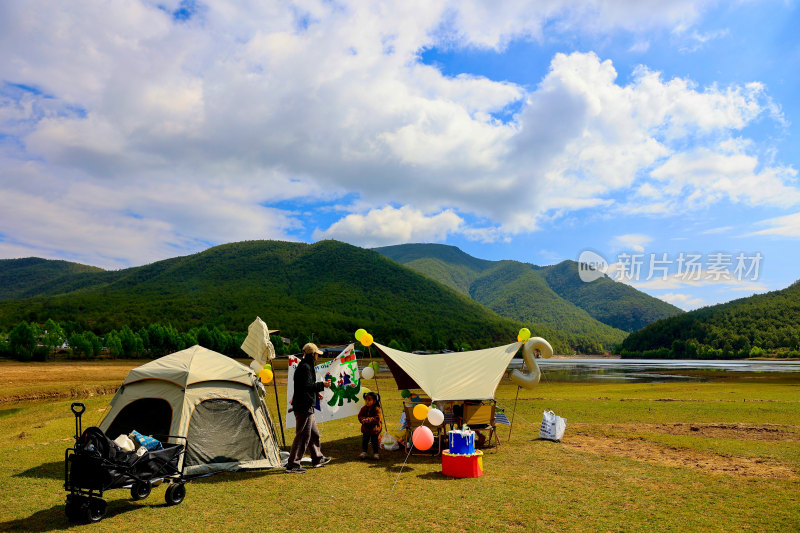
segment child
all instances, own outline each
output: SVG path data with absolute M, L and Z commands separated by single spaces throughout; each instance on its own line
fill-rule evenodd
M 362 452 L 358 457 L 364 460 L 367 456 L 368 445 L 371 441 L 374 454 L 373 459 L 379 459 L 378 448 L 379 450 L 379 436 L 382 430 L 381 419 L 381 410 L 378 405 L 379 397 L 375 392 L 369 392 L 363 395 L 365 406 L 361 408 L 358 418 L 361 423 L 362 441 Z

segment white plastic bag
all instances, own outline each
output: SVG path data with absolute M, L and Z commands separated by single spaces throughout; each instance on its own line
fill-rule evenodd
M 542 439 L 557 441 L 560 441 L 566 429 L 566 419 L 556 415 L 552 410 L 544 411 L 539 436 Z
M 114 441 L 115 445 L 116 444 L 125 451 L 130 452 L 134 451 L 136 448 L 136 446 L 132 440 L 128 435 L 120 434 Z
M 399 449 L 399 445 L 397 441 L 391 434 L 387 432 L 382 436 L 381 441 L 381 447 L 386 450 L 390 451 L 394 451 Z

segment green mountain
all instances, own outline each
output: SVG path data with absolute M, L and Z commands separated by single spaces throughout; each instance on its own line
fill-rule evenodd
M 637 356 L 648 355 L 687 357 L 731 358 L 761 355 L 766 351 L 794 357 L 800 356 L 800 281 L 799 281 L 784 289 L 703 308 L 656 322 L 630 335 L 621 346 L 623 355 Z M 660 354 L 645 354 L 650 351 L 660 351 Z
M 583 342 L 597 342 L 608 348 L 622 341 L 627 333 L 657 320 L 681 313 L 680 309 L 606 277 L 590 283 L 581 282 L 578 273 L 578 264 L 573 261 L 565 261 L 556 265 L 543 267 L 512 261 L 489 261 L 474 258 L 455 247 L 436 244 L 407 244 L 374 249 L 393 259 L 467 295 L 503 316 L 526 322 L 536 322 L 553 327 L 570 336 L 573 346 L 581 346 Z M 585 346 L 580 351 L 591 352 L 591 348 Z
M 289 337 L 311 336 L 327 343 L 349 343 L 356 328 L 366 328 L 378 342 L 398 341 L 403 347 L 436 349 L 460 347 L 465 343 L 474 348 L 513 342 L 520 327 L 530 326 L 550 341 L 557 353 L 570 351 L 569 338 L 552 327 L 502 317 L 473 300 L 375 252 L 333 241 L 324 241 L 312 245 L 271 241 L 252 241 L 217 246 L 200 253 L 113 272 L 79 269 L 59 275 L 26 275 L 15 262 L 0 262 L 0 279 L 28 279 L 24 286 L 10 288 L 0 304 L 0 328 L 8 329 L 19 321 L 80 321 L 99 334 L 128 325 L 135 330 L 154 322 L 185 329 L 200 325 L 211 325 L 232 331 L 243 331 L 257 315 Z M 38 259 L 30 263 L 39 272 L 49 272 Z
M 25 297 L 42 291 L 44 286 L 51 284 L 57 284 L 61 280 L 69 278 L 75 281 L 88 277 L 81 274 L 94 274 L 104 272 L 103 269 L 60 260 L 49 260 L 31 257 L 22 259 L 8 259 L 0 260 L 0 300 Z
M 624 283 L 616 282 L 605 276 L 589 283 L 583 282 L 578 275 L 578 262 L 567 260 L 558 264 L 541 268 L 549 286 L 560 296 L 585 311 L 594 318 L 610 326 L 629 332 L 636 331 L 656 321 L 684 313 L 680 308 L 646 294 Z

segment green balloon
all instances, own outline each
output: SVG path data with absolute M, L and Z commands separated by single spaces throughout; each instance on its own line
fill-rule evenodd
M 402 398 L 408 398 L 411 396 L 411 392 L 407 389 L 405 389 L 400 392 Z
M 378 372 L 379 370 L 379 366 L 380 366 L 378 362 L 373 362 L 368 366 L 372 367 L 375 372 Z
M 359 328 L 355 333 L 355 339 L 360 342 L 363 335 L 367 333 L 365 329 L 361 328 Z
M 524 342 L 531 338 L 531 331 L 527 328 L 523 328 L 519 331 L 519 335 L 520 341 Z

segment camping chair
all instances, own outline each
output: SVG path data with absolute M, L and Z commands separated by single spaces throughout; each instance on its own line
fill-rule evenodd
M 413 408 L 418 404 L 410 403 L 405 403 L 404 407 L 406 430 L 406 442 L 410 442 L 414 430 L 418 427 L 424 425 L 431 429 L 435 440 L 438 444 L 437 454 L 440 454 L 442 449 L 442 438 L 446 435 L 444 423 L 439 426 L 433 426 L 427 419 L 420 421 L 413 414 Z M 429 404 L 430 400 L 427 402 L 422 402 Z
M 488 442 L 491 445 L 493 437 L 497 446 L 500 444 L 499 436 L 496 431 L 495 420 L 495 402 L 491 401 L 488 403 L 465 403 L 463 407 L 462 423 L 474 430 L 489 430 Z

